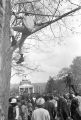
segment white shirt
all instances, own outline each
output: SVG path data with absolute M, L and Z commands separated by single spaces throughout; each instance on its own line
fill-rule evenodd
M 18 120 L 19 116 L 19 107 L 17 105 L 15 108 L 16 112 L 16 116 L 15 119 Z
M 34 27 L 34 20 L 32 16 L 24 16 L 23 18 L 23 22 L 26 27 L 27 28 L 31 31 Z
M 78 100 L 79 105 L 78 110 L 80 117 L 81 115 L 81 96 L 76 96 L 75 98 L 79 99 Z
M 35 110 L 34 111 L 32 114 L 32 116 L 31 120 L 50 120 L 50 116 L 48 111 L 43 108 L 38 108 Z

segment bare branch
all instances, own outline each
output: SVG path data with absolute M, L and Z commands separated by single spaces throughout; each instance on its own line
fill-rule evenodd
M 15 5 L 19 4 L 23 4 L 35 2 L 39 2 L 41 0 L 33 0 L 29 1 L 25 0 L 21 0 L 20 2 L 15 3 Z
M 53 15 L 54 18 L 57 11 L 60 4 L 60 0 L 59 1 L 57 5 L 57 7 Z
M 69 15 L 81 9 L 81 7 L 77 7 L 79 8 L 76 8 L 66 13 L 65 13 L 57 18 L 53 20 L 43 23 L 42 26 L 38 27 L 33 31 L 30 33 L 32 34 L 48 26 L 51 24 L 56 22 Z M 27 35 L 27 37 L 28 37 L 28 36 Z
M 72 2 L 70 1 L 72 0 L 68 0 L 70 3 L 76 6 L 81 7 L 79 5 Z
M 19 12 L 19 15 L 21 13 L 25 13 L 25 15 L 30 15 L 28 14 L 33 15 L 41 16 L 45 16 L 50 17 L 48 16 L 53 17 L 53 15 L 47 15 L 41 14 L 33 13 L 22 11 L 23 12 Z
M 31 34 L 35 33 L 40 30 L 50 25 L 51 24 L 56 22 L 60 20 L 65 17 L 66 17 L 71 14 L 81 9 L 81 7 L 78 7 L 74 9 L 66 13 L 65 13 L 62 15 L 53 20 L 43 23 L 41 26 L 36 26 L 35 29 L 33 29 L 29 34 L 27 31 L 27 35 L 26 33 L 24 38 L 25 38 L 24 40 L 23 38 L 23 42 L 22 40 L 18 41 L 18 43 L 15 47 L 14 45 L 13 51 L 18 47 L 20 43 L 23 43 L 28 36 L 33 35 Z

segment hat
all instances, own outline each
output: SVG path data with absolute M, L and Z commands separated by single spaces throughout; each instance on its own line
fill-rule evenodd
M 45 102 L 44 98 L 39 98 L 38 100 L 37 98 L 36 104 L 39 105 L 43 105 Z
M 10 103 L 17 103 L 17 100 L 14 98 L 13 98 Z

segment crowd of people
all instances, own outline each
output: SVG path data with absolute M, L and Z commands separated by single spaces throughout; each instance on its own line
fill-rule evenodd
M 8 118 L 8 120 L 81 120 L 81 96 L 77 95 L 76 97 L 74 94 L 63 94 L 65 95 L 60 95 L 57 97 L 56 97 L 52 95 L 45 95 L 37 96 L 33 96 L 30 98 L 25 99 L 20 97 L 19 96 L 10 98 L 9 101 Z

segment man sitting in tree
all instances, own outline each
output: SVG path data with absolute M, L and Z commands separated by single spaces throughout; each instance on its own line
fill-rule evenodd
M 31 34 L 31 33 L 34 28 L 34 19 L 33 21 L 32 16 L 28 16 L 24 15 L 22 19 L 22 26 L 17 26 L 13 27 L 13 30 L 18 32 L 22 33 L 22 35 L 19 41 L 19 46 L 18 44 L 20 57 L 19 60 L 17 61 L 17 65 L 18 64 L 24 61 L 23 52 L 22 54 L 22 49 L 21 49 L 24 41 L 27 37 L 27 36 Z M 16 45 L 17 43 L 17 42 L 13 34 L 13 32 L 11 33 L 12 35 L 12 41 L 11 45 L 12 47 Z

